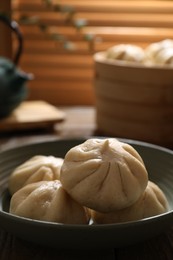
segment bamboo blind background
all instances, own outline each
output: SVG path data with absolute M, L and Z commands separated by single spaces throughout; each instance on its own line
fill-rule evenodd
M 29 84 L 30 90 L 29 99 L 43 99 L 55 105 L 90 105 L 94 103 L 93 84 L 94 71 L 93 66 L 93 53 L 104 50 L 116 44 L 123 43 L 127 43 L 136 44 L 144 47 L 150 43 L 173 37 L 173 1 L 162 1 L 138 0 L 134 1 L 128 0 L 68 0 L 56 1 L 62 5 L 63 10 L 73 7 L 73 22 L 78 21 L 82 21 L 86 22 L 86 26 L 78 30 L 72 24 L 67 22 L 67 12 L 56 12 L 44 5 L 42 0 L 17 0 L 12 2 L 13 18 L 18 20 L 21 15 L 31 17 L 38 17 L 42 23 L 48 25 L 46 32 L 35 25 L 20 24 L 24 39 L 24 48 L 20 65 L 22 69 L 35 75 L 35 79 Z M 53 39 L 49 36 L 57 34 L 57 33 L 64 36 L 70 42 L 74 43 L 75 49 L 71 50 L 64 49 L 61 41 Z

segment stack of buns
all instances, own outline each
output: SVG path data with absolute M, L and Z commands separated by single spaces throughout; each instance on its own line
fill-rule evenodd
M 108 223 L 116 223 L 136 220 L 164 213 L 168 210 L 168 202 L 162 190 L 154 183 L 149 180 L 148 173 L 142 158 L 136 150 L 130 145 L 113 138 L 92 138 L 70 149 L 57 167 L 59 168 L 59 173 L 51 176 L 56 176 L 49 180 L 45 180 L 37 177 L 29 179 L 34 182 L 29 181 L 27 176 L 36 174 L 32 170 L 41 171 L 34 165 L 39 157 L 32 158 L 14 170 L 10 177 L 9 184 L 9 189 L 12 196 L 10 206 L 10 212 L 17 215 L 35 219 L 64 223 L 83 224 L 88 224 L 90 219 L 95 223 L 99 224 Z M 27 177 L 21 177 L 26 174 Z M 52 167 L 50 163 L 49 167 Z
M 64 160 L 61 158 L 52 156 L 36 155 L 17 167 L 12 173 L 9 179 L 9 191 L 12 196 L 9 209 L 10 213 L 20 216 L 32 219 L 39 220 L 54 222 L 58 223 L 73 224 L 88 224 L 90 219 L 89 210 L 78 203 L 71 197 L 68 194 L 63 188 L 61 183 L 59 179 L 60 175 L 60 171 Z

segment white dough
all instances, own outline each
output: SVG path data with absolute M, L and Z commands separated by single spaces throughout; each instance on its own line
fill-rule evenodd
M 60 180 L 65 190 L 77 201 L 82 205 L 102 212 L 107 212 L 125 208 L 136 202 L 143 193 L 148 183 L 148 176 L 147 171 L 141 158 L 137 151 L 131 146 L 122 142 L 121 142 L 114 138 L 98 139 L 92 138 L 94 139 L 89 139 L 85 142 L 69 150 L 64 159 L 64 162 L 61 168 Z
M 147 187 L 145 191 L 138 201 L 131 206 L 126 208 L 122 210 L 106 213 L 102 213 L 94 210 L 91 211 L 91 216 L 95 224 L 104 224 L 117 223 L 131 221 L 139 220 L 145 218 L 150 217 L 164 213 L 169 210 L 168 209 L 168 203 L 166 198 L 164 194 L 160 188 L 154 183 L 150 181 L 149 180 Z
M 136 62 L 141 63 L 144 59 L 145 55 L 144 50 L 140 47 L 135 45 L 127 44 L 120 44 L 109 48 L 106 53 L 106 57 L 109 59 L 119 60 L 131 62 Z
M 153 65 L 161 65 L 172 64 L 173 60 L 173 40 L 169 39 L 166 39 L 159 42 L 156 42 L 149 45 L 147 47 L 145 50 L 145 56 L 146 54 L 145 60 L 146 65 L 147 63 Z
M 69 196 L 62 187 L 62 186 L 59 180 L 53 181 L 43 181 L 26 185 L 23 188 L 19 190 L 12 196 L 10 204 L 10 213 L 20 216 L 32 219 L 39 220 L 54 222 L 58 223 L 73 224 L 88 224 L 89 220 L 89 215 L 87 209 L 80 205 Z
M 9 190 L 11 194 L 11 195 L 24 186 L 30 183 L 32 183 L 44 180 L 49 181 L 59 179 L 60 169 L 62 165 L 63 161 L 63 159 L 61 158 L 57 158 L 53 156 L 36 155 L 14 169 L 14 170 L 10 176 L 9 181 Z

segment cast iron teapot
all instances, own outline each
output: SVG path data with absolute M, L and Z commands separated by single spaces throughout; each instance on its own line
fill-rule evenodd
M 18 24 L 14 21 L 12 21 L 7 17 L 2 14 L 2 16 L 0 13 L 0 21 L 4 22 L 6 25 L 10 27 L 12 31 L 16 34 L 18 41 L 18 48 L 15 55 L 13 63 L 11 60 L 10 60 L 4 57 L 0 57 L 0 118 L 7 117 L 27 96 L 27 87 L 25 83 L 33 78 L 32 74 L 29 74 L 22 71 L 18 68 L 17 67 L 22 51 L 23 44 L 23 40 L 21 32 L 20 32 Z

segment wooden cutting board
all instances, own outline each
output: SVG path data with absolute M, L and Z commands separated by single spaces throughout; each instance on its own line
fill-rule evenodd
M 11 115 L 7 117 L 0 120 L 0 131 L 24 130 L 36 128 L 47 128 L 52 127 L 55 123 L 63 121 L 65 118 L 65 113 L 54 106 L 44 101 L 24 101 L 13 111 Z

